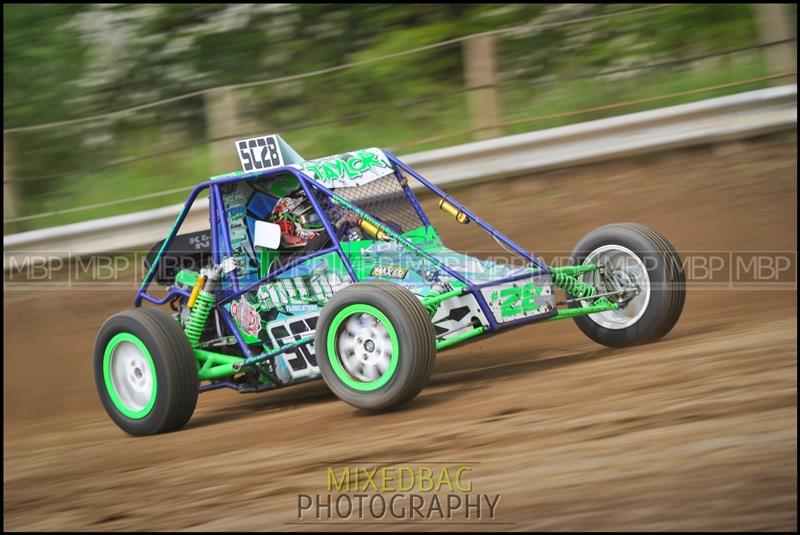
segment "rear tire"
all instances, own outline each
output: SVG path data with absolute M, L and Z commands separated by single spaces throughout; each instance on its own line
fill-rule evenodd
M 643 292 L 618 311 L 611 311 L 575 317 L 574 320 L 583 333 L 598 343 L 612 347 L 622 347 L 653 342 L 665 336 L 674 326 L 680 317 L 685 301 L 685 277 L 680 258 L 671 244 L 653 229 L 639 224 L 625 223 L 607 225 L 594 230 L 581 239 L 571 255 L 571 265 L 609 262 L 622 268 L 613 270 L 622 276 L 637 280 Z M 595 284 L 600 293 L 613 289 L 604 287 L 597 272 L 584 274 L 581 278 L 584 282 Z
M 150 435 L 172 431 L 180 428 L 188 422 L 195 408 L 199 391 L 199 382 L 196 362 L 193 351 L 179 324 L 168 314 L 158 309 L 137 308 L 111 316 L 100 328 L 94 350 L 94 372 L 97 389 L 104 407 L 112 419 L 121 429 L 133 435 Z
M 413 399 L 428 381 L 432 372 L 436 357 L 435 332 L 428 313 L 417 297 L 404 287 L 384 281 L 372 281 L 353 284 L 336 293 L 323 309 L 318 322 L 315 337 L 315 351 L 322 376 L 335 395 L 352 406 L 369 411 L 379 411 L 391 409 Z

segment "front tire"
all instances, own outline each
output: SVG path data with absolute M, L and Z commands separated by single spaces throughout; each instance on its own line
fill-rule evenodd
M 108 319 L 99 330 L 94 351 L 94 372 L 97 389 L 104 408 L 115 423 L 126 432 L 137 436 L 158 434 L 179 429 L 188 422 L 195 408 L 199 391 L 199 382 L 196 363 L 192 349 L 179 324 L 169 314 L 157 309 L 138 308 L 116 314 Z
M 415 397 L 429 380 L 436 357 L 435 332 L 429 316 L 417 297 L 404 287 L 383 281 L 355 283 L 337 292 L 321 311 L 315 335 L 315 351 L 322 376 L 335 395 L 352 406 L 369 411 L 381 411 L 399 406 Z
M 680 258 L 671 244 L 653 229 L 640 224 L 627 223 L 607 225 L 594 230 L 581 239 L 571 255 L 571 265 L 591 264 L 606 265 L 618 280 L 632 282 L 639 288 L 639 292 L 618 309 L 573 318 L 581 331 L 594 341 L 610 347 L 623 347 L 653 342 L 663 337 L 673 328 L 681 314 L 685 300 L 685 277 Z M 596 270 L 582 275 L 581 280 L 594 285 L 600 293 L 615 290 Z

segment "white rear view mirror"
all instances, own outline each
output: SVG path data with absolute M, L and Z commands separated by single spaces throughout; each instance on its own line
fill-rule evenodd
M 255 221 L 255 229 L 253 242 L 255 247 L 263 247 L 269 249 L 278 249 L 280 245 L 281 235 L 281 229 L 278 224 L 261 221 Z

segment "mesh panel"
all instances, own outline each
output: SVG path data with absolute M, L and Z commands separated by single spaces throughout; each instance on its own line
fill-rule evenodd
M 335 189 L 337 194 L 398 233 L 402 233 L 421 226 L 422 222 L 410 202 L 396 177 L 392 174 L 359 187 Z M 334 224 L 350 211 L 335 204 L 319 191 L 315 193 L 331 224 Z M 338 238 L 342 240 L 345 228 L 336 229 Z
M 455 253 L 446 255 L 449 266 L 459 272 L 470 282 L 481 283 L 511 275 L 515 270 L 529 266 L 530 262 L 519 254 L 505 247 L 489 233 L 472 220 L 469 224 L 459 224 L 454 216 L 443 211 L 439 206 L 440 198 L 421 185 L 410 173 L 406 177 L 423 210 L 445 246 Z M 508 202 L 509 191 L 495 183 L 487 183 L 460 190 L 458 194 L 452 196 L 458 201 L 464 201 L 468 208 L 470 202 L 480 204 L 481 209 L 476 215 L 480 216 L 498 231 L 502 232 L 504 226 L 518 226 L 518 222 L 511 218 L 503 209 L 504 204 Z M 480 273 L 470 273 L 460 268 L 464 264 L 463 255 L 489 262 Z M 520 238 L 528 239 L 533 235 L 534 227 L 518 232 L 519 236 L 509 236 L 512 240 Z M 523 242 L 518 241 L 521 247 L 526 247 Z
M 414 253 L 412 248 L 390 241 L 369 246 L 351 259 L 358 274 L 358 263 L 364 261 L 369 268 L 375 264 L 410 269 L 426 280 L 417 285 L 417 292 L 428 292 L 435 284 L 438 292 L 450 290 L 452 278 L 462 278 L 473 283 L 486 283 L 524 274 L 530 263 L 522 256 L 512 251 L 507 251 L 485 230 L 473 222 L 469 224 L 457 223 L 455 217 L 439 209 L 439 198 L 420 188 L 413 189 L 444 244 L 427 243 L 423 249 L 437 261 L 429 260 L 425 255 Z M 337 189 L 336 194 L 398 233 L 407 232 L 423 225 L 421 220 L 396 177 L 391 175 L 358 187 Z M 321 207 L 332 224 L 339 239 L 344 242 L 369 238 L 367 233 L 357 231 L 358 217 L 348 209 L 340 206 L 320 192 L 316 192 Z M 499 194 L 496 187 L 483 195 Z M 439 264 L 443 264 L 458 276 L 449 273 Z M 382 277 L 372 270 L 369 277 Z M 415 180 L 409 177 L 410 185 Z
M 528 265 L 527 261 L 517 254 L 508 251 L 485 230 L 473 221 L 468 224 L 458 223 L 454 217 L 440 209 L 439 204 L 440 198 L 423 187 L 414 187 L 419 183 L 412 177 L 407 175 L 409 183 L 423 210 L 445 245 L 451 249 L 481 259 L 519 267 Z M 470 202 L 480 204 L 480 210 L 476 210 L 477 214 L 502 233 L 505 227 L 520 225 L 501 209 L 508 202 L 509 192 L 495 182 L 482 185 L 473 186 L 468 190 L 463 189 L 453 196 L 457 201 L 461 201 L 469 208 Z M 535 227 L 518 232 L 518 236 L 510 236 L 511 239 L 524 239 L 533 235 Z
M 343 240 L 346 229 L 345 227 L 336 227 L 337 222 L 349 211 L 337 205 L 321 192 L 315 189 L 313 193 L 331 225 L 333 226 L 338 240 Z

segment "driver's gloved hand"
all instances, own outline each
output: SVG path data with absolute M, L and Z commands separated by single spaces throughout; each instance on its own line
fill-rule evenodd
M 349 241 L 354 241 L 362 239 L 363 236 L 359 227 L 360 219 L 355 213 L 347 212 L 339 218 L 334 225 L 337 231 L 345 230 L 345 238 Z

